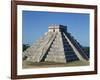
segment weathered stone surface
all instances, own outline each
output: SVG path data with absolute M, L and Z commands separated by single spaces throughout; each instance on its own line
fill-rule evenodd
M 55 62 L 66 63 L 70 61 L 78 60 L 82 60 L 83 61 L 88 60 L 88 57 L 87 56 L 82 49 L 79 43 L 67 32 L 66 33 L 67 28 L 64 27 L 66 26 L 58 25 L 53 25 L 55 26 L 50 26 L 48 32 L 47 32 L 30 47 L 27 50 L 23 52 L 23 59 L 27 58 L 26 59 L 27 61 L 34 62 L 42 62 L 40 61 Z

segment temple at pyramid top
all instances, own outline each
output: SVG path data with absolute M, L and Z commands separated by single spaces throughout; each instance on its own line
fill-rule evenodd
M 50 62 L 65 63 L 78 60 L 85 61 L 87 61 L 89 58 L 85 52 L 84 51 L 82 47 L 78 41 L 67 31 L 67 26 L 59 25 L 49 25 L 48 28 L 48 32 L 47 32 L 40 38 L 31 46 L 23 52 L 23 60 L 26 60 L 32 62 Z
M 67 26 L 59 25 L 53 24 L 49 26 L 48 29 L 49 32 L 56 32 L 63 31 L 67 31 Z

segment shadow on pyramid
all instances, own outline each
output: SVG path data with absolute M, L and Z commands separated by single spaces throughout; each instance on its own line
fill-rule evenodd
M 77 60 L 86 61 L 89 59 L 85 52 L 84 51 L 81 45 L 72 37 L 70 33 L 67 32 L 67 27 L 62 25 L 50 25 L 48 28 L 48 32 L 45 33 L 40 39 L 35 42 L 37 43 L 35 43 L 23 52 L 23 60 L 25 60 L 31 62 L 50 62 L 65 63 L 75 61 Z

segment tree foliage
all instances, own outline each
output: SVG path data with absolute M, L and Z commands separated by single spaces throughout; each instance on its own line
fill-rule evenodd
M 28 44 L 23 44 L 23 51 L 24 51 L 29 47 L 31 46 Z
M 83 47 L 84 52 L 86 53 L 89 58 L 90 56 L 90 47 Z
M 90 52 L 90 51 L 89 47 L 83 47 L 84 51 L 88 53 Z

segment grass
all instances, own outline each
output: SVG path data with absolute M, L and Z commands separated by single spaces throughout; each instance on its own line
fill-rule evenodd
M 77 60 L 79 61 L 74 61 L 66 63 L 62 63 L 48 62 L 44 62 L 34 63 L 26 61 L 23 61 L 22 67 L 24 68 L 22 69 L 29 68 L 43 68 L 56 67 L 63 67 L 76 66 L 88 66 L 89 65 L 89 61 L 81 61 Z

